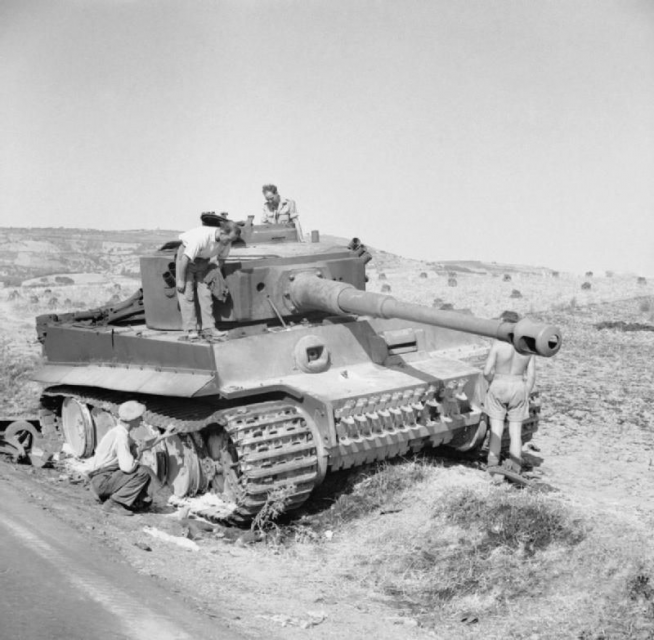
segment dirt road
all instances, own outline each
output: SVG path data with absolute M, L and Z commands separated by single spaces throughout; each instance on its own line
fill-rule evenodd
M 194 612 L 108 551 L 93 545 L 70 527 L 42 509 L 26 502 L 23 497 L 5 483 L 0 488 L 0 502 L 3 506 L 3 516 L 0 522 L 0 617 L 2 628 L 0 635 L 4 638 L 39 640 L 63 638 L 74 640 L 92 637 L 98 640 L 148 640 L 235 639 L 243 637 L 220 622 Z

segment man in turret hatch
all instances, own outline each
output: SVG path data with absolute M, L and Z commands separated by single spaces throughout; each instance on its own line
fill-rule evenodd
M 273 184 L 267 184 L 262 187 L 262 190 L 265 200 L 263 207 L 261 223 L 266 224 L 283 224 L 292 223 L 295 227 L 297 231 L 299 241 L 303 242 L 304 238 L 299 218 L 295 201 L 289 198 L 282 198 L 278 192 L 278 188 Z
M 86 472 L 90 480 L 92 493 L 103 503 L 103 510 L 121 515 L 132 516 L 134 511 L 147 506 L 152 502 L 148 492 L 151 476 L 147 469 L 138 462 L 140 454 L 130 436 L 130 432 L 141 424 L 146 409 L 145 405 L 135 401 L 129 401 L 118 406 L 118 423 L 107 432 L 98 445 L 95 455 L 86 462 Z
M 200 226 L 179 235 L 182 243 L 178 250 L 176 264 L 176 279 L 178 300 L 182 316 L 183 328 L 188 338 L 194 337 L 199 333 L 208 338 L 217 338 L 224 334 L 216 329 L 213 311 L 213 297 L 225 302 L 228 292 L 220 270 L 224 261 L 229 255 L 232 243 L 240 237 L 241 231 L 238 225 L 231 221 L 222 221 L 219 227 L 207 226 Z M 197 304 L 200 311 L 200 326 L 198 323 Z
M 488 469 L 491 473 L 500 463 L 501 443 L 506 417 L 509 421 L 510 449 L 509 460 L 505 462 L 505 469 L 518 474 L 522 471 L 522 424 L 529 416 L 529 396 L 535 385 L 535 362 L 533 356 L 519 354 L 511 344 L 495 340 L 492 346 L 484 368 L 484 377 L 491 382 L 484 401 L 484 409 L 490 420 L 491 430 L 489 444 Z M 506 311 L 501 314 L 500 319 L 509 322 L 517 322 L 520 318 L 518 314 L 512 311 Z

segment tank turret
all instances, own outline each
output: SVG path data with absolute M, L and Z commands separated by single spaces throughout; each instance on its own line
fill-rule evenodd
M 234 246 L 222 270 L 230 296 L 214 303 L 214 318 L 225 337 L 189 340 L 183 334 L 175 284 L 177 241 L 141 258 L 142 290 L 123 304 L 88 311 L 39 317 L 38 327 L 47 363 L 34 377 L 44 384 L 41 413 L 43 432 L 55 442 L 60 435 L 79 458 L 91 455 L 103 434 L 115 423 L 119 403 L 134 398 L 146 405 L 145 425 L 138 437 L 157 442 L 143 460 L 179 498 L 209 491 L 230 499 L 232 519 L 251 519 L 266 502 L 271 491 L 284 488 L 287 509 L 298 508 L 330 471 L 350 468 L 443 444 L 465 452 L 482 447 L 486 435 L 481 367 L 490 348 L 488 337 L 510 342 L 520 353 L 553 356 L 563 344 L 559 329 L 526 319 L 515 323 L 492 320 L 402 302 L 388 295 L 366 292 L 366 265 L 371 256 L 358 238 L 345 247 L 322 241 L 312 232 L 313 243 L 300 242 L 295 228 L 287 225 L 254 225 L 250 219 L 243 227 L 242 242 Z M 522 432 L 525 442 L 538 427 L 539 401 L 535 394 Z M 203 514 L 224 518 L 224 511 Z

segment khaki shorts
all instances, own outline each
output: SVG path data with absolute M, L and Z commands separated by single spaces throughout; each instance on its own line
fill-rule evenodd
M 512 422 L 523 421 L 529 417 L 529 399 L 525 380 L 520 376 L 496 375 L 490 385 L 484 403 L 484 410 L 489 418 L 503 420 L 507 418 Z

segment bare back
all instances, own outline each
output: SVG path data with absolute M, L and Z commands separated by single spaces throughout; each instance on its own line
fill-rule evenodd
M 535 366 L 533 356 L 519 354 L 512 345 L 504 342 L 495 341 L 489 354 L 484 371 L 484 376 L 489 379 L 496 374 L 518 376 L 526 376 L 527 385 L 530 391 L 535 383 Z
M 498 341 L 495 362 L 495 373 L 515 375 L 523 375 L 527 369 L 532 356 L 523 355 L 518 353 L 511 344 Z

